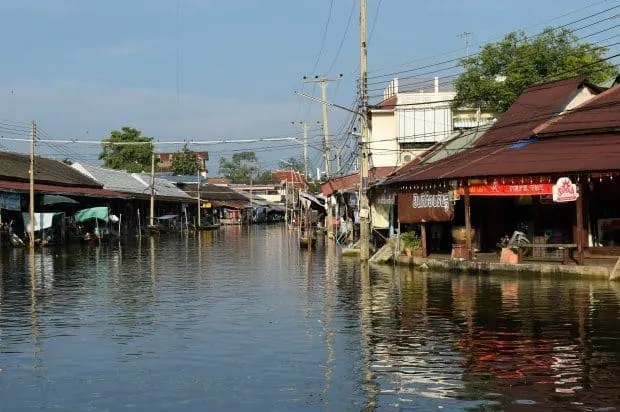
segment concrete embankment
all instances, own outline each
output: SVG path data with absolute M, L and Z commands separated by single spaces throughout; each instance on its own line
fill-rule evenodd
M 507 273 L 522 274 L 571 276 L 587 278 L 610 279 L 613 268 L 602 266 L 584 266 L 570 265 L 526 263 L 520 264 L 511 264 L 491 262 L 469 261 L 462 260 L 421 258 L 404 256 L 400 256 L 396 259 L 398 264 L 408 266 L 416 269 L 433 271 L 475 274 Z
M 396 264 L 410 267 L 415 270 L 474 274 L 525 274 L 534 275 L 567 276 L 579 278 L 590 278 L 616 280 L 620 280 L 620 259 L 615 266 L 591 265 L 580 266 L 576 265 L 567 265 L 547 263 L 527 263 L 513 264 L 485 261 L 471 261 L 452 259 L 448 255 L 445 259 L 431 258 L 425 258 L 401 255 L 394 257 L 393 248 L 388 244 L 371 257 L 370 262 L 381 264 L 393 264 L 394 259 Z

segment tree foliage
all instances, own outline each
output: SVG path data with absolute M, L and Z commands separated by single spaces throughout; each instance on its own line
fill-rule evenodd
M 153 144 L 125 145 L 116 145 L 111 143 L 152 142 L 152 138 L 141 136 L 141 131 L 130 127 L 124 127 L 120 130 L 113 130 L 108 138 L 104 139 L 102 145 L 102 149 L 99 156 L 104 162 L 104 166 L 109 168 L 123 170 L 134 173 L 150 170 L 153 151 Z
M 264 171 L 260 171 L 255 181 L 254 180 L 255 183 L 268 184 L 275 183 L 275 177 L 271 171 L 267 170 L 262 170 Z
M 555 30 L 547 27 L 539 36 L 528 38 L 523 31 L 509 33 L 499 42 L 486 44 L 478 54 L 462 60 L 461 64 L 466 70 L 456 79 L 455 86 L 457 94 L 454 102 L 455 106 L 468 106 L 481 107 L 496 113 L 504 112 L 526 88 L 536 83 L 581 75 L 586 75 L 591 82 L 602 81 L 617 73 L 614 65 L 604 58 L 607 48 L 588 43 L 580 43 L 577 37 L 568 29 Z
M 172 158 L 171 167 L 172 172 L 176 175 L 192 175 L 196 174 L 199 169 L 199 161 L 197 153 L 188 149 L 187 145 L 184 145 L 183 149 L 179 151 L 174 153 Z
M 291 157 L 285 160 L 280 160 L 278 163 L 278 167 L 283 170 L 294 170 L 303 174 L 305 172 L 305 168 L 303 160 L 293 157 Z
M 250 181 L 255 180 L 259 176 L 260 168 L 255 152 L 249 151 L 234 153 L 231 160 L 229 160 L 224 157 L 220 157 L 219 173 L 223 176 L 231 180 L 232 183 L 250 183 Z

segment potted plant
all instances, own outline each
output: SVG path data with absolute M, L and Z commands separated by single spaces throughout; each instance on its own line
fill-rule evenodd
M 401 240 L 402 248 L 407 256 L 412 256 L 416 251 L 420 251 L 422 244 L 421 239 L 414 230 L 409 232 L 405 232 L 401 234 Z

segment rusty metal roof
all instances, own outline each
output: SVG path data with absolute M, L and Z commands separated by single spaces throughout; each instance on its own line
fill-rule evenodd
M 41 192 L 49 194 L 76 195 L 94 197 L 127 199 L 131 197 L 127 194 L 108 190 L 89 187 L 74 187 L 44 184 L 35 183 L 35 192 Z M 0 180 L 0 190 L 4 190 L 24 192 L 29 192 L 29 182 L 10 181 Z
M 591 87 L 583 78 L 572 78 L 561 81 L 535 86 L 526 90 L 509 110 L 469 149 L 434 163 L 422 164 L 395 173 L 386 180 L 385 184 L 479 177 L 504 176 L 522 176 L 540 174 L 557 174 L 561 173 L 620 170 L 620 111 L 618 107 L 620 100 L 620 88 L 611 89 L 592 98 L 577 108 L 561 113 L 562 109 L 580 87 Z M 555 110 L 557 116 L 550 120 L 548 115 Z M 599 92 L 596 88 L 592 87 L 592 91 Z
M 54 159 L 39 156 L 35 156 L 34 161 L 35 182 L 60 186 L 80 186 L 85 187 L 102 188 L 101 184 L 87 176 L 75 170 L 70 166 Z M 12 152 L 4 152 L 0 151 L 0 177 L 7 180 L 24 181 L 29 181 L 29 154 L 24 154 Z
M 348 190 L 359 190 L 360 178 L 359 171 L 348 175 L 332 179 L 322 185 L 321 190 L 326 197 L 337 191 Z M 397 168 L 390 166 L 388 167 L 377 167 L 369 170 L 369 184 L 375 181 L 383 178 L 387 176 Z
M 536 85 L 526 89 L 510 107 L 474 145 L 482 146 L 504 142 L 510 142 L 530 138 L 534 133 L 534 129 L 542 123 L 558 115 L 562 111 L 578 89 L 586 84 L 584 76 L 570 78 Z
M 620 169 L 620 134 L 600 134 L 599 135 L 554 137 L 538 139 L 512 145 L 475 147 L 459 154 L 435 163 L 422 165 L 408 173 L 392 177 L 386 184 L 476 177 L 509 176 L 616 170 Z
M 539 126 L 535 131 L 537 135 L 543 137 L 547 135 L 568 134 L 579 134 L 584 132 L 601 131 L 611 131 L 620 129 L 620 117 L 619 113 L 620 93 L 620 87 L 615 87 L 601 93 L 587 101 L 583 104 Z

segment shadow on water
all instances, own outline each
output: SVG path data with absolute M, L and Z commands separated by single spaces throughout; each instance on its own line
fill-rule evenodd
M 356 259 L 343 258 L 334 243 L 318 242 L 312 251 L 300 250 L 295 233 L 279 226 L 237 226 L 182 236 L 145 237 L 123 243 L 58 250 L 4 250 L 0 258 L 0 404 L 9 411 L 30 408 L 76 410 L 91 409 L 208 410 L 508 410 L 512 409 L 605 410 L 620 404 L 620 285 L 601 281 L 412 273 L 407 268 L 360 265 Z

